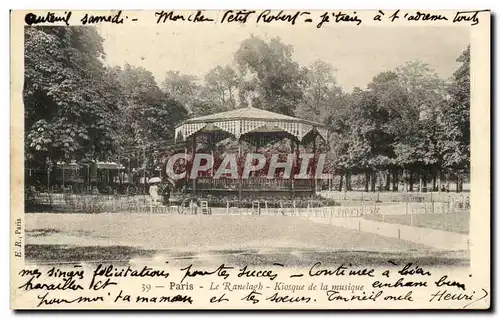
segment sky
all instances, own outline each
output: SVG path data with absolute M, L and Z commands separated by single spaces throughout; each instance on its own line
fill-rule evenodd
M 211 69 L 219 65 L 234 65 L 234 55 L 240 43 L 252 35 L 267 38 L 280 37 L 283 42 L 294 47 L 293 59 L 303 67 L 318 59 L 330 63 L 337 71 L 335 75 L 337 81 L 347 93 L 355 87 L 365 88 L 372 78 L 381 72 L 392 70 L 410 60 L 419 60 L 428 64 L 441 77 L 446 79 L 452 76 L 458 65 L 456 60 L 469 43 L 469 28 L 444 26 L 438 27 L 405 26 L 397 27 L 357 27 L 315 28 L 260 25 L 219 25 L 180 24 L 178 25 L 154 25 L 141 27 L 104 25 L 98 28 L 104 39 L 104 49 L 106 53 L 106 63 L 110 65 L 123 65 L 127 63 L 137 66 L 141 66 L 152 72 L 158 83 L 162 82 L 167 71 L 171 70 L 194 75 L 201 78 Z

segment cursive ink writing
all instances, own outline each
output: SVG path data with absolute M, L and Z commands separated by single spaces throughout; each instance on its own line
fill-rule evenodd
M 346 265 L 342 264 L 334 270 L 326 269 L 320 269 L 319 266 L 321 266 L 321 262 L 317 262 L 310 268 L 309 273 L 310 276 L 347 276 L 345 275 L 352 276 L 363 276 L 374 277 L 375 269 L 371 268 L 369 269 L 365 268 L 357 269 L 349 269 Z M 349 265 L 350 268 L 353 265 Z
M 369 294 L 363 291 L 362 294 L 353 293 L 349 296 L 343 295 L 338 291 L 334 290 L 327 290 L 326 293 L 328 297 L 328 301 L 343 301 L 345 302 L 357 300 L 355 301 L 369 301 L 367 300 L 375 301 L 381 296 L 383 292 L 379 290 L 378 291 L 374 291 Z
M 94 24 L 103 23 L 122 24 L 124 23 L 124 18 L 121 16 L 122 12 L 121 10 L 116 13 L 117 14 L 107 15 L 89 15 L 87 12 L 80 21 L 83 25 L 90 24 Z
M 465 305 L 463 308 L 469 307 L 471 305 L 485 298 L 490 294 L 487 293 L 489 292 L 484 289 L 481 289 L 483 293 L 483 296 Z
M 195 14 L 183 15 L 185 14 L 175 14 L 175 11 L 168 11 L 166 12 L 162 10 L 163 11 L 155 12 L 155 15 L 157 18 L 156 24 L 163 23 L 165 23 L 169 21 L 174 21 L 172 22 L 178 21 L 201 22 L 211 22 L 215 20 L 204 16 L 202 10 L 198 10 Z
M 30 25 L 42 23 L 51 23 L 64 22 L 68 27 L 69 25 L 69 21 L 71 17 L 72 13 L 71 11 L 65 11 L 63 16 L 57 16 L 55 13 L 51 12 L 47 12 L 47 14 L 43 16 L 37 16 L 36 14 L 30 13 L 26 14 L 25 17 L 25 24 Z
M 473 11 L 457 11 L 455 16 L 453 20 L 453 23 L 461 22 L 463 21 L 468 22 L 472 22 L 471 25 L 476 25 L 479 23 L 478 14 L 480 12 L 490 11 L 488 10 L 477 10 Z
M 377 281 L 373 282 L 372 287 L 375 288 L 382 288 L 386 287 L 390 288 L 407 287 L 427 287 L 427 282 L 415 281 L 416 282 L 411 281 L 407 281 L 405 282 L 403 278 L 399 278 L 395 283 L 388 283 Z
M 263 294 L 255 291 L 251 291 L 250 293 L 241 299 L 241 300 L 246 301 L 250 301 L 254 304 L 259 303 L 260 301 L 257 297 L 258 295 L 262 295 Z
M 428 302 L 438 301 L 436 302 L 444 301 L 448 301 L 452 300 L 454 301 L 469 300 L 473 300 L 473 297 L 475 293 L 475 290 L 471 293 L 465 294 L 467 293 L 450 293 L 446 290 L 440 290 L 430 295 L 432 296 L 431 297 Z
M 423 12 L 418 11 L 414 14 L 405 13 L 404 18 L 408 21 L 438 21 L 443 20 L 447 21 L 448 19 L 447 17 L 439 14 L 431 14 Z
M 248 19 L 255 11 L 240 10 L 238 11 L 229 10 L 225 11 L 220 21 L 222 23 L 226 22 L 229 23 L 234 22 L 238 22 L 242 24 L 247 23 Z
M 172 296 L 150 297 L 141 296 L 137 296 L 136 299 L 136 303 L 166 303 L 164 302 L 172 303 L 176 303 L 178 302 L 183 303 L 187 303 L 192 304 L 193 302 L 192 298 L 190 296 L 184 295 L 176 295 Z
M 277 276 L 277 274 L 273 273 L 272 270 L 253 270 L 247 269 L 247 266 L 245 266 L 239 270 L 238 277 L 267 277 L 271 280 L 274 280 Z
M 298 296 L 291 297 L 287 295 L 281 296 L 277 294 L 279 293 L 276 293 L 271 296 L 265 299 L 272 302 L 279 303 L 292 303 L 303 302 L 308 303 L 312 300 L 311 299 L 310 297 Z
M 266 10 L 261 12 L 258 16 L 256 20 L 257 23 L 261 22 L 261 21 L 265 23 L 270 23 L 275 21 L 291 23 L 293 25 L 295 25 L 296 21 L 299 16 L 305 15 L 309 15 L 311 13 L 309 12 L 305 12 L 297 11 L 296 13 L 292 14 L 284 14 L 283 10 L 279 11 L 277 14 L 273 14 L 271 10 Z
M 223 296 L 218 297 L 214 296 L 210 298 L 210 303 L 219 303 L 225 301 L 229 301 L 229 299 L 227 298 L 225 298 L 225 294 L 225 293 L 221 295 Z
M 27 291 L 32 290 L 83 290 L 83 287 L 75 282 L 75 280 L 71 278 L 65 278 L 62 283 L 53 284 L 53 283 L 48 284 L 46 283 L 34 283 L 35 276 L 32 276 L 29 280 L 22 285 L 17 288 L 19 289 L 23 289 Z
M 26 269 L 22 269 L 19 273 L 19 275 L 23 277 L 26 276 L 36 276 L 34 277 L 39 278 L 42 274 L 39 270 L 38 268 L 32 270 Z
M 402 269 L 397 272 L 403 276 L 414 275 L 431 276 L 431 273 L 429 271 L 425 271 L 424 269 L 417 265 L 413 265 L 412 263 L 407 263 Z
M 109 285 L 116 285 L 117 283 L 109 280 L 110 278 L 117 277 L 157 277 L 168 278 L 170 274 L 164 270 L 157 270 L 147 266 L 145 266 L 140 270 L 133 269 L 129 266 L 126 268 L 117 268 L 112 265 L 106 266 L 106 267 L 100 263 L 94 271 L 92 279 L 90 283 L 89 288 L 95 290 L 103 289 Z M 97 279 L 104 277 L 108 279 L 104 283 Z
M 317 262 L 310 268 L 309 272 L 309 276 L 344 276 L 347 269 L 343 264 L 333 270 L 323 269 L 317 269 L 320 265 L 321 267 L 321 262 Z
M 226 280 L 229 275 L 226 271 L 226 270 L 235 268 L 233 267 L 226 266 L 223 264 L 216 269 L 212 271 L 200 270 L 191 270 L 192 266 L 191 264 L 187 267 L 180 269 L 185 272 L 183 277 L 181 281 L 180 282 L 182 283 L 186 277 L 205 276 L 210 275 L 217 274 L 217 276 L 224 277 Z
M 80 279 L 84 279 L 84 271 L 82 270 L 76 270 L 64 271 L 58 268 L 54 267 L 53 267 L 47 272 L 47 276 L 51 277 L 60 278 L 60 277 L 67 278 L 72 278 L 76 276 Z M 74 266 L 74 268 L 81 268 L 81 266 L 77 265 L 78 266 Z
M 39 302 L 37 306 L 38 307 L 42 306 L 43 305 L 49 305 L 65 303 L 65 304 L 80 303 L 90 303 L 101 302 L 105 300 L 102 296 L 90 297 L 86 297 L 80 296 L 74 299 L 66 300 L 68 299 L 60 298 L 48 298 L 48 291 L 45 295 L 41 295 L 37 296 L 40 301 Z
M 335 12 L 331 13 L 331 16 L 334 22 L 337 23 L 347 22 L 351 23 L 352 22 L 356 23 L 356 25 L 361 25 L 362 21 L 356 14 L 354 11 L 352 15 L 347 14 L 340 11 L 336 13 Z M 320 16 L 321 20 L 317 25 L 317 28 L 321 28 L 324 23 L 328 23 L 331 21 L 330 18 L 330 13 L 326 12 Z
M 445 275 L 444 275 L 437 281 L 435 283 L 437 287 L 446 286 L 455 286 L 462 289 L 463 290 L 465 290 L 465 284 L 463 284 L 459 282 L 448 280 L 447 281 L 448 277 Z

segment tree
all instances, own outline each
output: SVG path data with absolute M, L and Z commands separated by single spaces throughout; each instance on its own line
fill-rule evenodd
M 413 190 L 414 174 L 418 175 L 425 188 L 429 172 L 432 176 L 436 185 L 436 176 L 441 168 L 441 152 L 438 142 L 440 138 L 438 115 L 444 98 L 445 84 L 428 65 L 417 61 L 407 63 L 396 70 L 399 84 L 403 90 L 402 104 L 396 109 L 391 109 L 394 115 L 391 124 L 392 132 L 395 136 L 394 148 L 396 155 L 396 164 L 405 168 L 409 185 L 409 190 Z
M 50 157 L 52 161 L 107 158 L 117 151 L 119 147 L 117 132 L 119 121 L 119 106 L 121 102 L 114 79 L 106 75 L 102 60 L 104 53 L 102 45 L 103 40 L 93 27 L 25 27 L 25 77 L 23 95 L 25 110 L 25 138 L 26 160 L 32 165 L 44 167 L 45 157 Z
M 152 165 L 152 150 L 171 144 L 174 137 L 175 126 L 179 124 L 187 115 L 185 108 L 177 101 L 173 99 L 167 94 L 160 90 L 151 72 L 141 67 L 134 67 L 127 64 L 123 69 L 116 67 L 112 70 L 113 74 L 117 79 L 120 85 L 122 97 L 125 102 L 122 108 L 121 134 L 123 143 L 128 152 L 124 152 L 132 159 L 134 156 L 134 150 L 138 156 L 137 161 L 142 164 L 143 168 L 156 169 Z M 147 156 L 143 153 L 148 150 Z
M 252 37 L 242 42 L 239 48 L 235 54 L 235 60 L 244 80 L 242 85 L 247 93 L 253 87 L 253 102 L 255 106 L 289 115 L 293 115 L 296 107 L 302 98 L 303 93 L 301 87 L 304 77 L 304 70 L 301 70 L 298 64 L 292 60 L 293 49 L 292 46 L 283 44 L 279 38 L 274 38 L 267 42 L 257 37 Z M 246 99 L 242 99 L 242 104 L 246 103 Z
M 217 112 L 224 111 L 236 108 L 237 106 L 237 96 L 240 80 L 235 70 L 229 66 L 222 67 L 218 66 L 209 71 L 205 77 L 205 85 L 204 89 L 206 98 L 212 102 L 215 107 L 210 111 Z
M 199 102 L 200 86 L 197 82 L 198 78 L 194 76 L 186 74 L 182 74 L 177 71 L 168 71 L 165 76 L 165 78 L 161 85 L 161 89 L 171 97 L 175 100 L 179 102 L 190 113 L 196 113 Z
M 448 168 L 466 172 L 470 171 L 470 45 L 462 53 L 457 60 L 460 65 L 453 75 L 452 82 L 447 91 L 447 100 L 440 115 L 442 140 L 439 142 L 443 150 L 443 157 L 444 165 Z M 461 177 L 462 173 L 459 173 L 458 185 L 457 190 L 460 190 L 462 182 Z
M 318 122 L 325 122 L 331 116 L 332 110 L 338 104 L 338 100 L 342 100 L 342 91 L 340 87 L 336 85 L 336 81 L 334 75 L 335 69 L 329 64 L 320 60 L 315 61 L 304 71 L 305 75 L 303 99 L 295 111 L 296 116 Z

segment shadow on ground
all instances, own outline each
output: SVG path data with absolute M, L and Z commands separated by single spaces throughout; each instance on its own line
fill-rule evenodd
M 135 261 L 142 264 L 159 263 L 166 262 L 198 265 L 207 264 L 223 264 L 237 266 L 251 265 L 258 266 L 268 266 L 278 262 L 288 267 L 297 267 L 310 266 L 319 261 L 324 265 L 332 265 L 347 264 L 369 266 L 387 265 L 389 261 L 399 264 L 412 262 L 424 266 L 468 266 L 469 262 L 466 252 L 450 252 L 411 250 L 402 252 L 386 251 L 319 250 L 286 248 L 273 249 L 214 250 L 201 253 L 188 251 L 180 252 L 161 250 L 150 250 L 124 246 L 108 246 L 104 247 L 92 246 L 38 245 L 25 245 L 25 256 L 27 263 L 36 264 L 96 263 L 130 264 Z

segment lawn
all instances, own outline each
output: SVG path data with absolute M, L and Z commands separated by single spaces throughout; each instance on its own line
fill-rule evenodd
M 449 258 L 424 246 L 400 240 L 333 226 L 318 224 L 298 217 L 280 216 L 201 216 L 117 213 L 101 214 L 60 214 L 39 213 L 26 215 L 26 259 L 32 261 L 59 262 L 115 260 L 127 261 L 133 258 L 154 258 L 158 256 L 168 259 L 198 259 L 203 258 L 238 264 L 269 264 L 275 262 L 281 262 L 290 265 L 301 265 L 320 260 L 326 263 L 348 262 L 377 264 L 386 263 L 388 259 L 411 259 L 419 256 L 419 260 L 426 260 L 430 263 L 446 263 Z M 450 262 L 455 263 L 454 257 L 450 257 Z
M 470 214 L 465 212 L 460 213 L 446 214 L 413 214 L 413 226 L 430 228 L 465 234 L 469 234 L 469 222 Z M 372 214 L 370 215 L 366 215 L 365 218 L 372 220 L 405 225 L 411 225 L 411 220 L 412 218 L 410 214 L 398 215 L 390 215 Z

